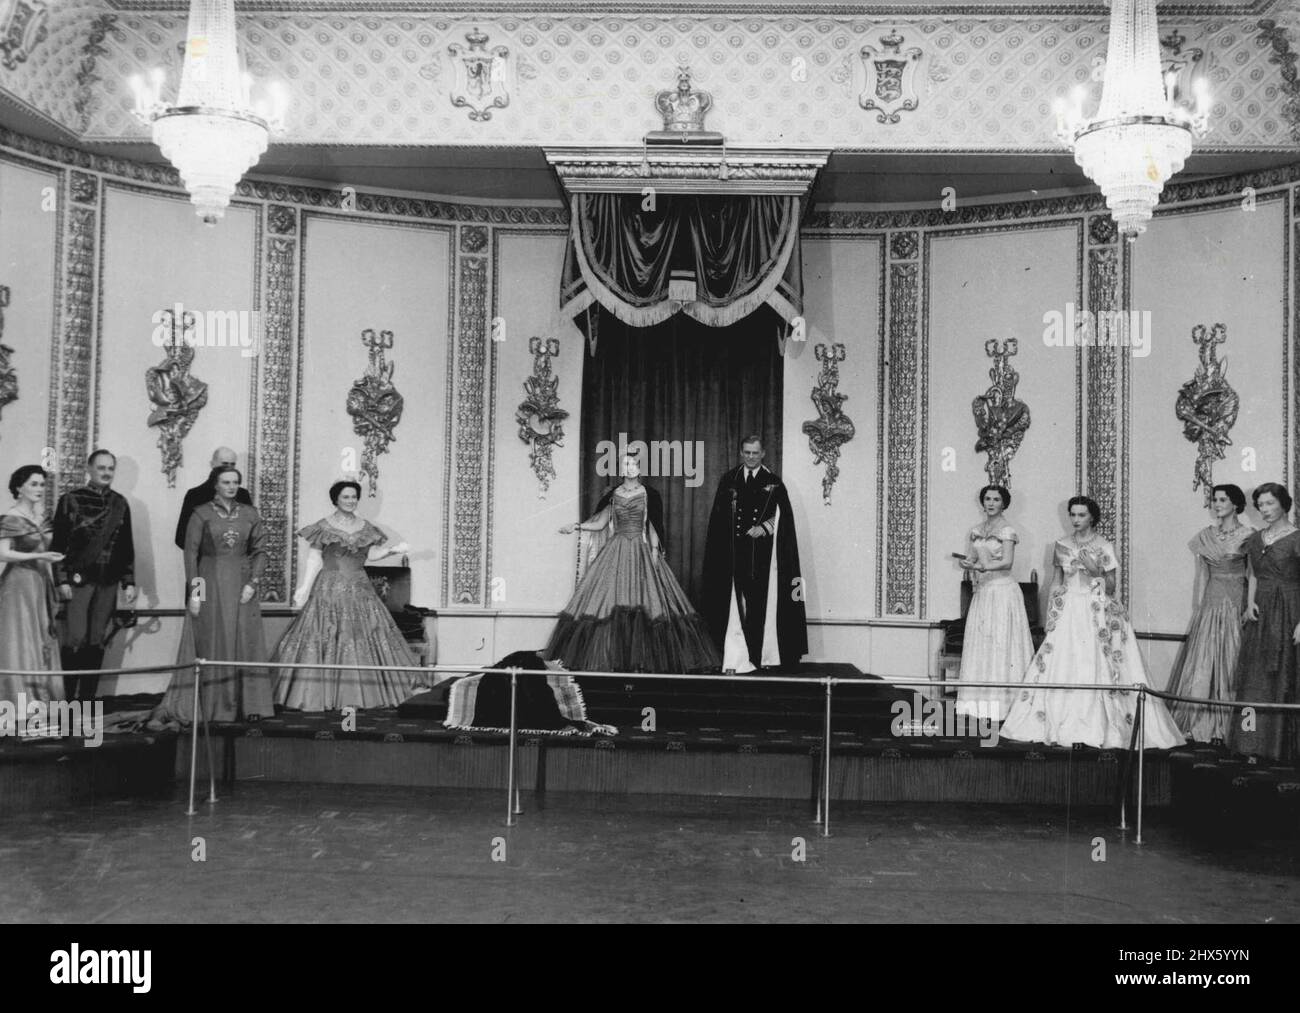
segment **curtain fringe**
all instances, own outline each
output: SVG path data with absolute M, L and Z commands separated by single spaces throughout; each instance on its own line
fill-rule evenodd
M 725 327 L 740 321 L 762 305 L 767 304 L 789 324 L 800 314 L 797 308 L 777 290 L 785 276 L 792 256 L 799 245 L 799 198 L 794 196 L 783 249 L 773 269 L 751 293 L 724 306 L 716 306 L 700 301 L 680 302 L 666 298 L 650 306 L 632 306 L 600 281 L 588 262 L 580 236 L 581 220 L 578 207 L 578 195 L 571 197 L 570 222 L 570 237 L 579 271 L 587 288 L 560 307 L 563 317 L 575 317 L 596 302 L 625 324 L 641 328 L 655 326 L 681 311 L 709 327 Z M 596 353 L 593 341 L 590 354 Z

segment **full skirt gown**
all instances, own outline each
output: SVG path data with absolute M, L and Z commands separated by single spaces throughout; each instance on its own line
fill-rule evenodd
M 660 552 L 649 544 L 645 529 L 645 494 L 626 497 L 616 492 L 607 511 L 614 532 L 585 573 L 559 619 L 542 657 L 548 660 L 560 660 L 569 671 L 588 671 L 685 673 L 717 669 L 721 660 L 703 618 L 695 611 Z
M 1263 543 L 1262 532 L 1256 531 L 1245 544 L 1257 581 L 1255 601 L 1259 611 L 1259 620 L 1245 623 L 1234 679 L 1235 700 L 1254 703 L 1295 703 L 1300 659 L 1293 635 L 1300 620 L 1300 531 L 1293 532 L 1267 546 Z M 1233 711 L 1228 743 L 1233 752 L 1289 763 L 1300 762 L 1300 720 L 1288 713 L 1256 709 L 1250 715 L 1241 710 Z
M 1080 551 L 1071 541 L 1056 542 L 1056 562 L 1065 575 L 1065 584 L 1056 588 L 1050 601 L 1046 636 L 1027 671 L 1024 685 L 1000 730 L 1001 738 L 1060 746 L 1080 744 L 1106 749 L 1129 748 L 1137 709 L 1137 693 L 1127 686 L 1150 684 L 1131 623 L 1121 605 L 1105 593 L 1102 581 L 1090 577 L 1080 562 L 1080 552 L 1092 553 L 1106 571 L 1119 567 L 1109 544 L 1099 537 Z M 1145 702 L 1145 747 L 1161 749 L 1185 745 L 1185 739 L 1160 699 L 1148 696 Z M 1086 684 L 1107 687 L 1104 691 L 1051 689 L 1052 684 Z
M 976 573 L 974 590 L 965 621 L 956 706 L 958 712 L 999 721 L 1006 717 L 1016 694 L 1016 689 L 970 688 L 960 684 L 972 681 L 997 682 L 1021 682 L 1033 656 L 1032 641 L 1021 587 L 1008 569 Z M 1019 541 L 1013 529 L 1007 524 L 992 535 L 984 536 L 979 529 L 972 529 L 968 538 L 980 562 L 987 566 L 1002 562 L 1005 544 Z
M 1243 525 L 1225 538 L 1219 538 L 1216 526 L 1210 526 L 1191 539 L 1190 548 L 1207 567 L 1208 580 L 1171 674 L 1168 691 L 1176 695 L 1223 701 L 1233 701 L 1235 670 L 1242 640 L 1242 613 L 1247 587 L 1246 562 L 1244 544 L 1253 532 Z M 1231 709 L 1173 700 L 1169 708 L 1180 729 L 1193 741 L 1226 740 L 1231 721 Z
M 38 673 L 29 675 L 0 675 L 0 699 L 18 707 L 21 693 L 23 702 L 64 700 L 65 695 L 61 672 L 59 641 L 54 626 L 56 607 L 55 591 L 49 563 L 41 561 L 0 564 L 4 571 L 0 575 L 0 670 L 18 670 Z M 49 552 L 50 536 L 49 526 L 38 527 L 19 514 L 0 516 L 0 538 L 10 539 L 15 552 Z M 15 717 L 21 724 L 27 715 L 15 712 Z
M 418 667 L 418 662 L 389 612 L 380 599 L 363 567 L 370 547 L 386 540 L 382 532 L 368 521 L 359 533 L 346 533 L 323 520 L 298 532 L 322 553 L 323 569 L 317 576 L 304 607 L 279 642 L 272 659 L 278 663 L 336 664 L 342 667 L 325 670 L 278 670 L 275 685 L 275 703 L 288 708 L 311 712 L 336 711 L 350 706 L 361 709 L 395 707 L 416 694 L 416 676 L 396 669 Z M 347 665 L 394 666 L 394 670 L 360 671 Z

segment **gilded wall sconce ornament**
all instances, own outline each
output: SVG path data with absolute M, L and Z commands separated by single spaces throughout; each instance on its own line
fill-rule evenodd
M 544 498 L 551 482 L 556 476 L 552 458 L 552 447 L 562 446 L 563 422 L 570 414 L 558 407 L 558 377 L 554 375 L 551 360 L 560 354 L 560 342 L 555 338 L 542 339 L 536 336 L 530 338 L 529 350 L 533 357 L 533 373 L 524 380 L 525 400 L 519 404 L 516 414 L 519 438 L 530 447 L 530 465 L 540 484 L 539 498 Z
M 830 506 L 832 488 L 839 474 L 838 463 L 841 447 L 855 436 L 855 425 L 841 409 L 848 396 L 838 391 L 839 375 L 838 366 L 846 357 L 846 346 L 842 343 L 835 343 L 829 346 L 820 343 L 815 346 L 815 357 L 821 364 L 821 369 L 810 397 L 820 417 L 803 422 L 801 429 L 808 437 L 815 465 L 826 464 L 822 483 L 824 504 Z
M 1184 436 L 1190 442 L 1197 444 L 1198 453 L 1194 471 L 1193 490 L 1203 487 L 1206 507 L 1211 503 L 1213 482 L 1212 473 L 1213 461 L 1225 459 L 1226 449 L 1232 443 L 1229 434 L 1237 419 L 1239 408 L 1239 396 L 1226 381 L 1226 361 L 1218 358 L 1216 347 L 1226 341 L 1226 326 L 1217 322 L 1208 333 L 1204 325 L 1193 326 L 1192 339 L 1199 348 L 1199 365 L 1192 379 L 1182 385 L 1176 399 L 1175 414 L 1184 424 Z
M 157 445 L 161 451 L 162 463 L 161 471 L 167 476 L 169 489 L 175 487 L 176 473 L 183 462 L 182 444 L 208 399 L 208 384 L 189 374 L 195 355 L 194 341 L 195 315 L 186 310 L 178 322 L 172 310 L 162 310 L 162 325 L 171 333 L 164 344 L 164 358 L 163 363 L 147 368 L 145 378 L 147 395 L 154 408 L 146 420 L 148 425 L 159 430 Z
M 11 358 L 15 350 L 0 341 L 0 414 L 8 404 L 18 399 L 18 378 Z M 0 339 L 3 339 L 4 321 L 3 310 L 10 305 L 10 287 L 0 285 Z
M 993 339 L 985 341 L 985 353 L 994 360 L 989 372 L 991 384 L 987 391 L 973 399 L 972 408 L 978 434 L 975 451 L 988 453 L 986 471 L 990 483 L 1009 487 L 1011 479 L 1010 463 L 1030 425 L 1030 412 L 1027 406 L 1015 396 L 1020 377 L 1008 360 L 1018 353 L 1018 339 L 1010 338 L 1003 342 Z
M 365 442 L 361 475 L 369 478 L 370 496 L 376 496 L 379 473 L 377 458 L 388 451 L 388 446 L 394 439 L 394 429 L 400 421 L 404 406 L 404 399 L 391 382 L 395 364 L 385 360 L 385 349 L 393 348 L 394 340 L 393 331 L 383 330 L 377 335 L 373 328 L 362 331 L 361 341 L 368 349 L 369 360 L 365 374 L 353 383 L 347 398 L 346 408 L 353 421 L 353 429 Z
M 866 45 L 859 51 L 866 70 L 866 87 L 859 97 L 859 105 L 865 110 L 876 110 L 878 123 L 895 124 L 900 123 L 900 112 L 916 110 L 920 101 L 915 88 L 915 73 L 922 55 L 922 50 L 914 46 L 902 51 L 904 39 L 895 29 L 880 39 L 878 45 Z
M 453 108 L 468 108 L 471 121 L 489 121 L 492 117 L 492 110 L 509 106 L 509 96 L 506 86 L 506 63 L 509 53 L 507 47 L 498 45 L 487 50 L 488 36 L 475 27 L 465 37 L 469 44 L 468 48 L 453 42 L 448 48 L 455 71 L 455 83 L 450 96 Z
M 35 47 L 48 37 L 48 28 L 46 21 L 49 11 L 45 0 L 13 0 L 0 26 L 0 52 L 5 70 L 15 70 L 18 64 L 26 61 Z
M 722 133 L 705 129 L 705 116 L 714 104 L 710 92 L 693 89 L 691 82 L 691 70 L 685 66 L 678 66 L 676 88 L 660 91 L 655 98 L 655 107 L 663 119 L 663 129 L 646 134 L 645 141 L 652 142 L 722 143 L 723 139 Z

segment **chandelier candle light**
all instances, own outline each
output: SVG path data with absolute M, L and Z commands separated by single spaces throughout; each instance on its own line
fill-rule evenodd
M 135 114 L 152 129 L 152 139 L 178 171 L 200 218 L 210 226 L 222 218 L 239 181 L 266 150 L 270 132 L 281 127 L 286 107 L 286 94 L 277 82 L 268 87 L 269 99 L 256 102 L 251 100 L 252 77 L 241 69 L 236 39 L 234 0 L 192 0 L 177 104 L 168 106 L 160 99 L 165 73 L 156 67 L 147 83 L 137 74 L 130 81 L 136 97 Z
M 1109 38 L 1102 95 L 1097 115 L 1090 120 L 1083 117 L 1083 103 L 1088 94 L 1083 86 L 1075 87 L 1069 107 L 1062 98 L 1056 102 L 1057 132 L 1062 141 L 1073 148 L 1076 162 L 1102 191 L 1121 233 L 1130 241 L 1143 232 L 1167 180 L 1182 169 L 1192 147 L 1192 137 L 1203 137 L 1207 129 L 1209 97 L 1205 79 L 1198 76 L 1193 83 L 1195 109 L 1186 107 L 1177 91 L 1175 77 L 1172 73 L 1162 82 L 1155 0 L 1112 0 Z

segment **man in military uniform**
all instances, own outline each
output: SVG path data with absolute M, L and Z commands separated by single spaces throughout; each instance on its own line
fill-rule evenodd
M 711 513 L 705 555 L 703 613 L 722 651 L 724 671 L 749 672 L 757 668 L 794 667 L 807 650 L 804 592 L 791 507 L 786 487 L 774 473 L 763 465 L 764 447 L 760 435 L 749 435 L 741 443 L 741 465 L 726 472 L 720 480 Z

